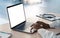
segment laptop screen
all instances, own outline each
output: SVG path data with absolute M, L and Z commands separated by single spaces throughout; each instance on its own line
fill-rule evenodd
M 25 21 L 25 17 L 24 13 L 23 4 L 17 4 L 19 5 L 14 5 L 7 8 L 8 9 L 8 13 L 10 21 L 11 27 L 12 28 L 21 23 Z

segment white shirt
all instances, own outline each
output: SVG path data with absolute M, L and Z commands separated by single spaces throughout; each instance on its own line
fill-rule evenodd
M 60 35 L 57 36 L 56 33 L 55 33 L 51 31 L 49 31 L 45 29 L 39 29 L 38 32 L 42 37 L 43 38 L 60 38 Z
M 60 28 L 60 20 L 58 20 L 54 21 L 51 25 L 50 23 L 50 27 Z

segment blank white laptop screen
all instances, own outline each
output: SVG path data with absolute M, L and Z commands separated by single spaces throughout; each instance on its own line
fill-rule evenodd
M 24 13 L 23 4 L 18 4 L 20 5 L 13 6 L 8 8 L 8 12 L 10 21 L 11 27 L 12 28 L 17 25 L 25 21 L 25 17 Z

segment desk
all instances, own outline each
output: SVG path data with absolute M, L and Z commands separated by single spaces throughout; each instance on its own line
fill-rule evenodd
M 9 23 L 5 23 L 7 24 L 0 25 L 0 31 L 11 33 L 12 33 L 12 38 L 42 38 L 40 34 L 38 32 L 33 34 L 28 34 L 16 31 L 11 30 L 10 27 Z M 26 21 L 29 21 L 33 23 L 37 21 L 38 20 L 44 21 L 44 20 L 35 18 L 32 19 L 31 17 L 29 20 Z M 47 30 L 55 32 L 60 32 L 60 29 L 47 29 Z M 52 23 L 49 21 L 45 20 L 47 23 Z
M 40 38 L 41 36 L 37 33 L 32 34 L 28 34 L 16 31 L 11 30 L 9 24 L 8 23 L 6 24 L 0 25 L 0 31 L 11 33 L 12 33 L 12 38 Z
M 4 25 L 0 25 L 0 31 L 9 32 L 7 33 L 12 33 L 12 38 L 42 38 L 40 34 L 38 32 L 33 34 L 28 34 L 20 32 L 14 31 L 10 29 L 9 24 L 2 24 Z M 60 29 L 47 29 L 50 31 L 56 32 L 60 32 Z

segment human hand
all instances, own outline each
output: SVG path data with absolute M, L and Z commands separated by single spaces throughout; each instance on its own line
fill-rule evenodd
M 38 21 L 37 22 L 32 24 L 31 27 L 31 28 L 30 32 L 35 31 L 33 32 L 37 32 L 38 29 L 42 28 L 46 29 L 50 28 L 49 24 L 43 23 L 45 22 Z

